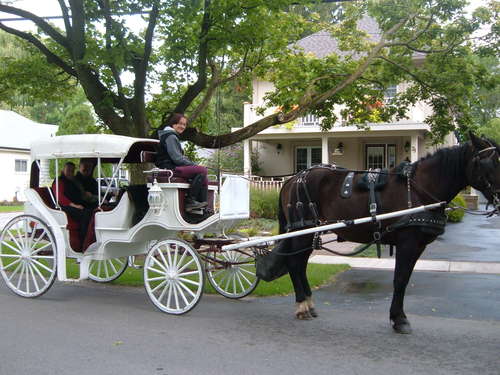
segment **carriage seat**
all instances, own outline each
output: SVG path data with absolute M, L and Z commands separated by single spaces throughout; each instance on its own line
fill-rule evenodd
M 81 242 L 79 236 L 80 223 L 69 216 L 70 215 L 65 214 L 67 219 L 66 229 L 68 229 L 69 233 L 70 246 L 74 251 L 79 252 L 81 251 Z M 41 198 L 44 204 L 48 207 L 52 209 L 57 209 L 50 192 L 48 187 L 36 187 L 32 189 L 34 189 L 38 194 Z

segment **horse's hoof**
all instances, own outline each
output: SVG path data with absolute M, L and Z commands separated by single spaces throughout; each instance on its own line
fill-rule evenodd
M 412 333 L 412 329 L 410 324 L 408 321 L 402 322 L 394 322 L 393 320 L 392 325 L 392 326 L 395 332 L 401 334 L 410 334 Z
M 318 317 L 318 314 L 316 310 L 314 309 L 316 308 L 310 308 L 309 311 L 310 315 L 314 318 Z
M 296 318 L 300 320 L 311 320 L 312 318 L 311 314 L 308 312 L 306 311 L 296 312 Z

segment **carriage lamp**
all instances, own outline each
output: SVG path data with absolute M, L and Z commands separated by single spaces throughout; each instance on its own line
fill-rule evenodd
M 409 140 L 408 142 L 407 140 L 404 146 L 404 149 L 407 154 L 410 150 L 410 146 L 411 147 Z
M 154 214 L 158 215 L 161 213 L 163 206 L 164 200 L 162 190 L 157 182 L 156 178 L 154 178 L 153 184 L 149 190 L 148 195 L 148 201 L 150 209 Z

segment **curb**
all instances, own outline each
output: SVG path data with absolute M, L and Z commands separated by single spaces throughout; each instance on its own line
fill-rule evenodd
M 477 262 L 457 261 L 435 260 L 418 260 L 414 270 L 419 271 L 455 272 L 467 273 L 496 274 L 500 275 L 500 263 L 494 262 Z M 354 268 L 364 268 L 386 270 L 393 270 L 395 266 L 395 259 L 362 258 L 358 258 L 324 255 L 315 255 L 310 258 L 309 262 L 319 264 L 347 264 Z

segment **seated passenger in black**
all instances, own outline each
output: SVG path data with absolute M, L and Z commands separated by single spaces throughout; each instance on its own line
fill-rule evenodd
M 95 159 L 80 159 L 79 170 L 76 174 L 74 178 L 75 181 L 79 186 L 82 192 L 82 198 L 84 202 L 84 206 L 88 208 L 96 208 L 99 202 L 98 195 L 98 184 L 96 180 L 93 176 L 93 173 L 95 165 Z
M 79 222 L 80 226 L 80 231 L 79 236 L 82 243 L 87 233 L 87 228 L 92 214 L 92 210 L 84 207 L 85 203 L 82 196 L 82 190 L 74 180 L 74 175 L 75 165 L 71 162 L 67 162 L 64 166 L 61 173 L 57 180 L 57 189 L 55 180 L 52 185 L 52 190 L 56 196 L 61 209 L 75 220 Z

